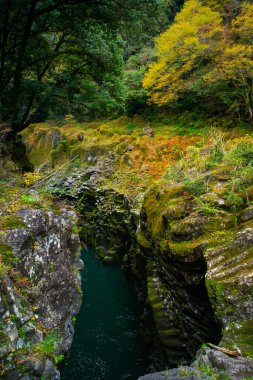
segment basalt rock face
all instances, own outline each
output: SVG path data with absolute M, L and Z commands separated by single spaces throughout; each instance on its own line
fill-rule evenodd
M 112 190 L 96 190 L 90 187 L 84 191 L 78 203 L 78 209 L 82 216 L 82 228 L 81 235 L 85 241 L 89 242 L 94 246 L 99 257 L 106 263 L 122 263 L 124 257 L 129 251 L 132 245 L 136 227 L 130 212 L 130 207 L 127 197 Z
M 164 380 L 168 379 L 179 380 L 181 379 L 186 380 L 203 380 L 210 379 L 212 378 L 204 374 L 197 370 L 187 366 L 184 366 L 177 369 L 171 369 L 166 371 L 153 373 L 141 377 L 137 380 Z
M 211 303 L 210 303 L 205 285 L 205 280 L 206 264 L 202 256 L 199 254 L 189 260 L 185 260 L 175 255 L 168 249 L 163 253 L 154 242 L 151 249 L 146 249 L 147 265 L 147 297 L 150 304 L 158 335 L 166 355 L 166 361 L 170 368 L 175 367 L 180 363 L 185 362 L 189 363 L 193 358 L 201 343 L 208 341 L 213 341 L 218 342 L 220 337 L 220 326 L 214 315 Z
M 143 197 L 131 203 L 127 197 L 112 190 L 107 189 L 99 190 L 92 186 L 89 179 L 79 187 L 79 194 L 72 190 L 77 188 L 73 175 L 61 181 L 66 190 L 67 197 L 75 201 L 81 217 L 81 236 L 84 241 L 94 246 L 99 257 L 106 263 L 121 263 L 134 279 L 138 293 L 146 305 L 145 309 L 143 326 L 148 345 L 152 348 L 150 356 L 151 369 L 158 369 L 169 364 L 170 367 L 177 366 L 182 360 L 191 361 L 202 342 L 210 340 L 217 342 L 219 337 L 220 327 L 215 319 L 205 285 L 206 262 L 201 250 L 187 259 L 174 255 L 169 249 L 165 255 L 155 240 L 151 241 L 147 232 L 147 225 L 144 213 L 140 214 Z M 191 225 L 186 233 L 191 234 Z M 199 226 L 195 226 L 195 235 Z
M 104 263 L 122 263 L 124 256 L 128 253 L 135 241 L 135 234 L 137 227 L 134 216 L 132 215 L 130 201 L 126 196 L 111 189 L 99 189 L 98 182 L 101 172 L 96 166 L 85 170 L 74 170 L 72 173 L 56 182 L 52 185 L 52 189 L 55 195 L 71 201 L 75 204 L 80 216 L 80 224 L 81 228 L 80 235 L 84 242 L 91 245 L 95 248 L 97 255 L 102 259 Z
M 75 234 L 76 214 L 70 210 L 62 210 L 60 214 L 33 209 L 22 209 L 18 214 L 19 219 L 23 221 L 24 226 L 8 230 L 1 238 L 1 249 L 6 251 L 4 257 L 8 254 L 9 260 L 6 270 L 1 272 L 0 283 L 0 334 L 1 338 L 0 357 L 1 374 L 8 379 L 59 379 L 59 372 L 56 364 L 60 355 L 66 353 L 70 347 L 73 335 L 73 327 L 72 316 L 78 313 L 81 302 L 80 277 L 79 271 L 83 265 L 79 255 L 79 236 Z
M 244 364 L 243 360 L 222 360 L 212 349 L 206 356 L 206 363 L 217 372 L 224 370 L 231 378 L 240 379 L 252 376 L 253 341 L 252 308 L 253 271 L 252 251 L 253 247 L 252 206 L 235 210 L 226 206 L 225 200 L 218 194 L 219 184 L 215 178 L 209 185 L 209 192 L 201 196 L 201 202 L 186 191 L 183 184 L 171 185 L 166 183 L 152 186 L 146 194 L 141 211 L 141 221 L 137 235 L 138 240 L 147 256 L 148 295 L 158 333 L 167 353 L 169 363 L 180 363 L 180 356 L 188 361 L 202 342 L 212 342 L 233 350 L 239 349 L 244 357 L 249 357 Z M 248 372 L 245 369 L 248 362 Z

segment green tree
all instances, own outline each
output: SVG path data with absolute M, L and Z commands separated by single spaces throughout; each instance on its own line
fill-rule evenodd
M 83 107 L 90 108 L 94 111 L 97 99 L 99 103 L 98 108 L 103 109 L 106 102 L 108 113 L 122 97 L 119 78 L 122 74 L 120 56 L 122 48 L 118 35 L 126 26 L 133 31 L 138 27 L 140 31 L 144 26 L 147 18 L 154 19 L 157 12 L 163 4 L 163 0 L 141 0 L 137 2 L 133 0 L 23 0 L 0 0 L 1 13 L 0 18 L 0 39 L 1 43 L 0 72 L 0 122 L 9 122 L 14 134 L 22 130 L 31 122 L 43 118 L 47 112 L 54 112 L 54 108 L 63 111 L 73 110 L 83 112 Z
M 142 83 L 145 74 L 151 61 L 154 54 L 154 49 L 150 48 L 144 48 L 140 50 L 140 52 L 133 55 L 129 57 L 125 66 L 124 77 L 124 82 L 126 90 L 126 95 L 125 99 L 126 105 L 126 109 L 127 113 L 131 116 L 145 108 L 147 104 L 147 91 L 143 88 Z

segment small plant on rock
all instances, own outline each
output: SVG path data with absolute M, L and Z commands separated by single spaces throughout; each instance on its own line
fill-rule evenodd
M 48 332 L 46 336 L 43 341 L 38 342 L 34 347 L 34 351 L 38 356 L 52 358 L 55 362 L 56 360 L 56 351 L 58 347 L 59 341 L 59 334 L 57 331 L 53 330 L 53 331 Z

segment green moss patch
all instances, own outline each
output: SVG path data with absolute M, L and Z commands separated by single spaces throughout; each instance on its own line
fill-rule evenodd
M 15 216 L 9 215 L 5 216 L 2 216 L 0 220 L 0 229 L 3 230 L 13 229 L 18 228 L 22 228 L 26 227 L 26 224 L 19 218 Z

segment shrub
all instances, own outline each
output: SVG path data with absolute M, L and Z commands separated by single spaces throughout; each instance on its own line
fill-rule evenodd
M 226 159 L 231 165 L 242 166 L 252 165 L 253 167 L 253 143 L 251 142 L 243 141 L 238 144 L 235 148 L 226 155 Z
M 185 182 L 186 190 L 191 194 L 195 196 L 197 196 L 203 194 L 207 191 L 207 187 L 206 183 L 203 179 L 199 178 L 198 179 L 191 181 L 187 181 Z
M 47 334 L 43 341 L 38 342 L 35 346 L 34 348 L 34 352 L 38 355 L 44 357 L 48 357 L 54 360 L 56 360 L 56 356 L 55 355 L 58 347 L 59 339 L 59 334 L 58 332 L 54 330 L 47 333 Z
M 15 257 L 11 248 L 7 244 L 0 242 L 0 258 L 2 262 L 8 265 L 12 263 L 15 259 Z M 3 268 L 4 271 L 7 268 Z
M 243 198 L 234 192 L 232 191 L 227 191 L 225 195 L 226 203 L 226 204 L 228 207 L 232 207 L 236 209 L 237 208 L 243 206 L 244 202 Z
M 66 114 L 64 118 L 65 122 L 70 123 L 70 124 L 75 123 L 75 118 L 73 114 Z
M 28 194 L 22 194 L 20 198 L 21 198 L 22 202 L 26 204 L 30 204 L 38 201 L 39 200 L 35 198 Z
M 11 267 L 5 264 L 0 261 L 0 279 L 4 277 L 9 271 L 11 268 Z
M 24 184 L 27 186 L 33 185 L 35 183 L 44 176 L 43 175 L 43 174 L 35 172 L 26 172 L 28 173 L 24 173 L 23 178 L 24 176 Z
M 213 206 L 208 203 L 204 202 L 200 199 L 199 198 L 195 198 L 195 199 L 198 204 L 197 208 L 196 209 L 199 213 L 205 216 L 212 215 L 217 213 L 217 209 L 213 207 Z

